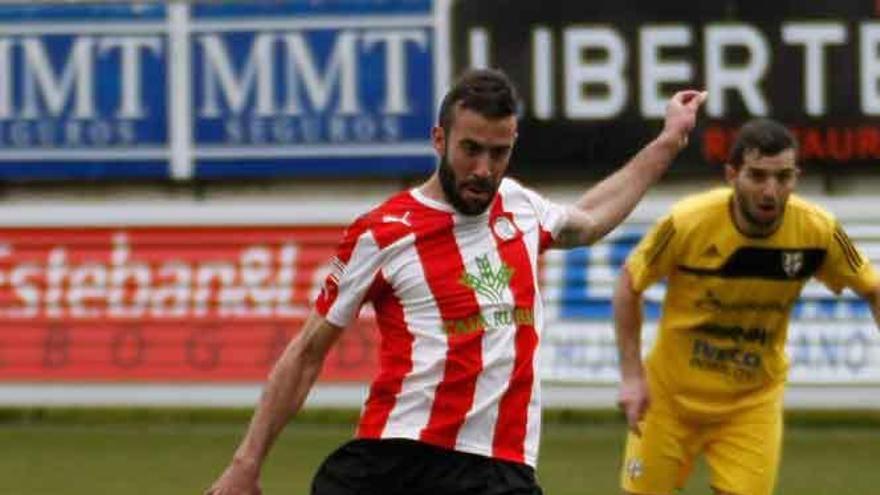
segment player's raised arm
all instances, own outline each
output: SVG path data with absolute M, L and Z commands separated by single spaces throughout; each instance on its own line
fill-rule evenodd
M 568 220 L 554 244 L 555 247 L 568 247 L 589 244 L 601 238 L 624 220 L 652 184 L 660 178 L 675 157 L 687 144 L 689 134 L 695 125 L 697 111 L 706 98 L 706 92 L 687 90 L 676 93 L 670 100 L 667 106 L 664 127 L 660 134 L 636 154 L 625 166 L 590 189 L 570 208 Z
M 301 407 L 320 372 L 326 355 L 341 334 L 342 328 L 331 324 L 313 310 L 305 322 L 299 335 L 291 341 L 273 368 L 244 438 L 237 449 L 231 461 L 222 474 L 207 491 L 206 495 L 260 495 L 259 479 L 260 471 L 265 458 L 278 435 L 290 419 Z

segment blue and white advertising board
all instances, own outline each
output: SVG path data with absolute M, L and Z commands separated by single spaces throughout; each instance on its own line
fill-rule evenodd
M 168 167 L 167 62 L 169 49 L 165 5 L 155 4 L 141 7 L 125 6 L 0 6 L 0 168 L 0 178 L 16 180 L 42 179 L 159 178 L 168 177 Z
M 156 3 L 72 5 L 3 5 L 0 15 L 0 180 L 128 179 L 219 179 L 291 176 L 412 176 L 429 172 L 435 164 L 428 133 L 434 119 L 438 90 L 446 81 L 435 65 L 437 45 L 432 0 L 348 0 L 325 2 L 295 1 L 264 3 Z

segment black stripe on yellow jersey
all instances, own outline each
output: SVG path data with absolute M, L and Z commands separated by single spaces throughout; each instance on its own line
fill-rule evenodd
M 696 275 L 713 276 L 724 278 L 755 278 L 771 280 L 801 280 L 809 278 L 814 275 L 824 261 L 827 251 L 823 249 L 787 249 L 756 247 L 740 247 L 730 255 L 722 266 L 716 269 L 697 268 L 679 264 L 678 269 L 684 272 Z

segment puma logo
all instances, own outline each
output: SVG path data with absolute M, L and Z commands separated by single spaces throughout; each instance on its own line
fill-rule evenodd
M 401 223 L 409 227 L 413 227 L 412 226 L 408 219 L 411 212 L 407 211 L 404 215 L 400 216 L 387 215 L 383 215 L 382 222 L 387 223 Z

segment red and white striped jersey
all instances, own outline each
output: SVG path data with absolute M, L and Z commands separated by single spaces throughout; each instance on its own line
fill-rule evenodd
M 459 215 L 450 205 L 430 199 L 415 189 L 402 192 L 356 220 L 346 231 L 331 272 L 316 302 L 316 310 L 334 325 L 345 326 L 356 317 L 363 302 L 372 302 L 380 332 L 380 371 L 372 384 L 363 409 L 357 433 L 360 438 L 410 438 L 450 449 L 535 465 L 538 450 L 541 414 L 537 348 L 543 323 L 542 303 L 538 288 L 538 257 L 563 227 L 567 210 L 510 179 L 504 179 L 490 208 L 480 216 Z

